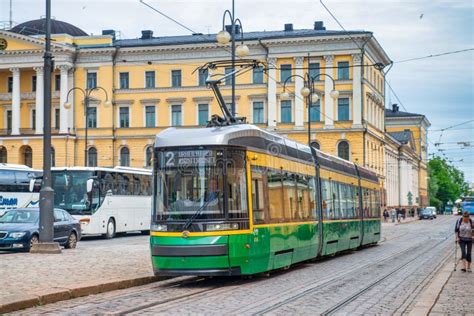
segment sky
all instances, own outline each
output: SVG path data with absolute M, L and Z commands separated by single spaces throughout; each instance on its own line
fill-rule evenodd
M 401 63 L 397 61 L 447 52 L 474 48 L 474 2 L 467 0 L 421 0 L 399 1 L 377 0 L 323 0 L 325 4 L 338 19 L 346 30 L 362 30 L 371 31 L 394 63 L 393 67 L 387 75 L 387 79 L 395 93 L 387 89 L 385 104 L 398 103 L 401 110 L 426 115 L 431 124 L 429 135 L 429 151 L 451 160 L 453 165 L 461 169 L 469 182 L 474 182 L 474 121 L 443 131 L 439 130 L 474 119 L 474 50 L 460 53 Z M 161 16 L 136 0 L 52 0 L 52 17 L 75 25 L 89 33 L 100 34 L 103 29 L 119 29 L 121 38 L 138 38 L 141 34 L 141 30 L 150 29 L 154 31 L 154 36 L 181 35 L 189 34 L 189 31 Z M 235 0 L 236 15 L 242 22 L 244 31 L 281 30 L 285 23 L 293 23 L 295 29 L 312 28 L 314 21 L 323 21 L 328 30 L 342 30 L 318 0 Z M 182 1 L 178 0 L 143 0 L 196 32 L 215 33 L 221 29 L 223 11 L 231 8 L 231 0 Z M 36 0 L 13 0 L 13 21 L 19 23 L 45 16 L 44 1 Z M 9 20 L 9 0 L 0 0 L 0 21 Z M 459 142 L 469 142 L 468 146 L 457 144 Z

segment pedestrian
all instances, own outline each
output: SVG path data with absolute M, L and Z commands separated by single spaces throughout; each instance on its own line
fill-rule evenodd
M 396 211 L 397 210 L 393 209 L 391 211 L 391 217 L 392 223 L 394 223 L 396 218 Z
M 397 222 L 400 223 L 401 221 L 401 211 L 398 207 L 396 210 L 397 216 Z
M 383 215 L 384 219 L 384 223 L 385 221 L 386 223 L 389 216 L 389 214 L 387 210 L 388 209 L 384 209 Z
M 460 271 L 467 272 L 471 272 L 471 263 L 472 259 L 471 255 L 472 251 L 473 235 L 472 231 L 474 227 L 472 221 L 469 216 L 469 212 L 465 211 L 462 217 L 457 222 L 455 228 L 456 238 L 456 242 L 460 245 L 462 257 L 461 258 L 463 262 L 463 269 Z
M 402 210 L 402 215 L 404 221 L 406 218 L 406 210 L 404 207 Z

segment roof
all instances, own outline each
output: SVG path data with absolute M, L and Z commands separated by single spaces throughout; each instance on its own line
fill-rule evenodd
M 136 39 L 128 39 L 116 40 L 113 44 L 123 47 L 148 46 L 170 45 L 185 44 L 210 43 L 216 43 L 216 34 L 205 34 L 197 33 L 193 35 L 173 36 L 153 37 L 149 39 L 138 38 Z M 243 33 L 243 38 L 245 41 L 271 39 L 290 38 L 313 37 L 318 36 L 322 37 L 327 36 L 343 35 L 343 36 L 360 34 L 358 35 L 368 35 L 373 33 L 365 31 L 337 31 L 325 30 L 299 29 L 301 30 L 285 31 L 268 31 L 246 32 Z M 237 36 L 240 42 L 240 34 Z
M 40 35 L 45 34 L 46 28 L 46 18 L 41 19 L 33 20 L 22 23 L 14 27 L 9 31 L 24 35 Z M 88 34 L 79 28 L 69 23 L 53 19 L 51 19 L 51 34 L 68 34 L 72 36 L 87 36 Z
M 395 117 L 393 118 L 400 117 L 424 117 L 424 115 L 415 113 L 405 112 L 399 110 L 399 106 L 397 104 L 393 104 L 391 109 L 385 109 L 385 117 Z
M 54 167 L 50 169 L 53 171 L 93 171 L 91 172 L 97 171 L 118 172 L 127 173 L 140 174 L 151 175 L 151 170 L 147 169 L 138 168 L 122 167 L 118 166 L 113 168 L 111 167 L 85 167 L 77 166 L 75 167 Z
M 411 131 L 409 130 L 403 130 L 405 131 L 395 132 L 388 132 L 388 134 L 402 144 L 407 144 L 413 139 L 413 135 Z

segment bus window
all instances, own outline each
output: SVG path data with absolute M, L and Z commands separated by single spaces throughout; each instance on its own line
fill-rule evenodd
M 283 205 L 283 199 L 282 178 L 280 172 L 274 172 L 270 171 L 268 175 L 268 185 L 269 211 L 269 216 L 271 221 L 280 222 L 284 220 Z
M 28 176 L 28 172 L 22 171 L 17 171 L 15 172 L 16 184 L 16 191 L 19 192 L 29 192 L 29 185 L 30 179 Z
M 5 192 L 13 192 L 15 187 L 15 180 L 14 171 L 8 170 L 0 170 L 0 191 Z

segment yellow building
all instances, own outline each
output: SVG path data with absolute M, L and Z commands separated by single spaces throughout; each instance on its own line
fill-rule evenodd
M 53 75 L 53 132 L 54 162 L 56 166 L 83 165 L 85 160 L 85 115 L 84 96 L 80 90 L 69 91 L 74 87 L 85 89 L 97 86 L 104 89 L 92 90 L 89 100 L 88 137 L 87 149 L 88 164 L 102 166 L 127 165 L 135 167 L 149 166 L 150 149 L 156 134 L 169 126 L 195 126 L 205 124 L 212 114 L 220 114 L 216 99 L 204 83 L 207 74 L 195 70 L 206 62 L 230 58 L 229 47 L 218 45 L 214 35 L 164 36 L 154 37 L 152 31 L 142 31 L 141 37 L 134 39 L 115 39 L 115 31 L 105 30 L 101 36 L 89 36 L 83 31 L 67 23 L 53 20 L 55 71 Z M 308 72 L 317 78 L 316 86 L 320 99 L 312 108 L 312 128 L 311 143 L 324 151 L 348 159 L 372 169 L 385 181 L 384 75 L 381 69 L 391 61 L 371 32 L 359 31 L 328 31 L 320 21 L 315 23 L 313 28 L 296 31 L 290 23 L 278 31 L 251 32 L 243 34 L 250 51 L 249 58 L 264 61 L 268 66 L 268 70 L 255 69 L 236 78 L 236 111 L 238 115 L 247 117 L 247 121 L 307 144 L 307 107 L 300 92 L 304 81 L 298 77 Z M 40 34 L 44 20 L 24 22 L 9 31 L 0 31 L 0 36 L 8 45 L 0 54 L 0 161 L 28 164 L 40 169 L 42 165 L 42 74 L 44 36 Z M 291 101 L 280 100 L 284 79 L 291 75 L 295 75 L 286 87 L 293 97 Z M 227 83 L 221 88 L 226 101 L 230 103 L 231 89 Z M 340 92 L 336 101 L 329 96 L 334 86 Z M 107 107 L 106 95 L 113 103 Z M 70 109 L 64 106 L 67 100 L 71 103 Z

